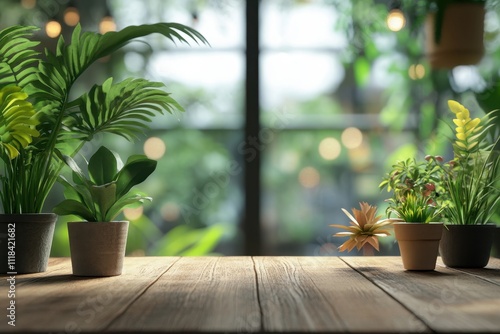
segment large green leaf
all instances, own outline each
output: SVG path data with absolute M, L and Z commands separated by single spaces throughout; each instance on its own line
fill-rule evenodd
M 144 181 L 147 177 L 153 173 L 157 165 L 157 161 L 148 158 L 143 156 L 131 156 L 127 161 L 124 167 L 119 171 L 116 182 L 117 184 L 117 196 L 118 198 L 123 196 L 134 186 L 139 184 Z
M 78 201 L 68 199 L 63 201 L 54 208 L 53 212 L 59 215 L 75 215 L 80 217 L 85 220 L 90 221 L 94 221 L 94 216 L 85 205 Z
M 21 91 L 21 88 L 17 86 L 7 86 L 0 89 L 0 146 L 6 153 L 9 159 L 15 158 L 20 154 L 19 150 L 24 148 L 30 144 L 33 138 L 39 135 L 35 127 L 38 123 L 34 117 L 35 111 L 31 103 L 27 101 L 27 94 Z
M 98 214 L 95 220 L 99 222 L 110 221 L 106 218 L 109 209 L 113 206 L 117 199 L 116 194 L 116 183 L 110 183 L 103 185 L 93 185 L 90 187 L 90 191 L 93 197 L 93 201 L 97 207 Z
M 141 193 L 137 193 L 135 194 L 129 194 L 124 196 L 119 199 L 110 207 L 106 213 L 105 218 L 104 216 L 105 221 L 112 221 L 122 212 L 124 208 L 134 205 L 142 203 L 147 200 L 147 201 L 151 201 L 153 199 Z
M 90 179 L 97 185 L 104 185 L 113 182 L 118 171 L 118 161 L 121 161 L 120 157 L 113 152 L 108 149 L 104 146 L 101 146 L 96 152 L 89 160 L 88 169 Z

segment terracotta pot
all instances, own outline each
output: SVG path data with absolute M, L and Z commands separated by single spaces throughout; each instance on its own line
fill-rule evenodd
M 495 224 L 487 224 L 483 225 L 446 225 L 443 230 L 443 234 L 439 248 L 442 259 L 445 265 L 449 267 L 458 267 L 481 268 L 487 265 L 490 255 L 496 228 Z
M 52 213 L 36 213 L 34 214 L 0 214 L 0 273 L 5 274 L 11 272 L 19 274 L 36 273 L 46 271 L 50 254 L 57 216 Z M 14 251 L 14 258 L 9 262 L 9 251 Z M 13 246 L 13 249 L 8 249 Z
M 421 223 L 394 223 L 394 230 L 396 239 L 397 239 L 404 267 L 407 270 L 434 270 L 435 268 L 438 253 L 439 243 L 443 228 L 443 223 L 431 223 L 427 224 Z
M 426 53 L 430 63 L 433 68 L 451 68 L 461 65 L 472 65 L 478 63 L 484 55 L 484 45 L 483 41 L 485 12 L 484 5 L 475 3 L 457 3 L 446 6 L 443 19 L 440 39 L 437 43 L 435 39 L 436 14 L 432 13 L 428 14 L 425 24 L 426 44 Z
M 123 266 L 123 261 L 125 254 L 129 221 L 118 221 L 116 222 L 68 222 L 68 229 L 73 275 L 82 276 L 114 276 L 121 275 Z

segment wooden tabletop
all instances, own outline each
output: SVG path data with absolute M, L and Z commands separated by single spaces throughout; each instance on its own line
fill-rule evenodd
M 363 333 L 436 332 L 500 332 L 500 259 L 491 259 L 487 268 L 458 270 L 446 268 L 439 262 L 435 272 L 412 272 L 403 270 L 400 257 L 139 257 L 125 259 L 124 272 L 121 276 L 102 278 L 88 278 L 72 276 L 69 258 L 51 258 L 48 272 L 16 276 L 15 295 L 16 327 L 10 326 L 4 314 L 1 318 L 0 332 L 43 332 L 64 333 L 87 332 L 150 332 L 154 333 L 169 332 L 307 332 L 328 333 L 359 332 Z M 0 288 L 2 313 L 8 312 L 7 289 L 4 276 Z

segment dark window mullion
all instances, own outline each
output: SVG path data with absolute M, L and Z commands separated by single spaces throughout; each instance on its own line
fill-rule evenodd
M 260 210 L 260 194 L 261 176 L 260 169 L 261 163 L 259 131 L 260 131 L 259 74 L 259 6 L 260 0 L 246 0 L 246 74 L 245 97 L 245 137 L 246 143 L 244 160 L 245 162 L 245 174 L 244 178 L 245 192 L 244 215 L 242 223 L 245 243 L 245 255 L 252 255 L 250 256 L 262 255 L 262 244 Z

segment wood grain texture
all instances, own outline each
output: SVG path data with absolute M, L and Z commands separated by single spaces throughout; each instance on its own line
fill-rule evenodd
M 72 276 L 70 260 L 66 259 L 35 279 L 32 275 L 25 278 L 32 280 L 28 283 L 20 286 L 16 289 L 16 330 L 23 332 L 33 331 L 52 332 L 64 332 L 71 333 L 83 331 L 101 331 L 115 318 L 177 260 L 178 258 L 141 257 L 143 258 L 127 258 L 124 267 L 124 273 L 120 276 L 97 278 L 88 278 Z M 4 321 L 0 321 L 0 332 L 4 332 L 13 328 Z M 63 270 L 58 265 L 64 265 Z
M 500 259 L 492 259 L 485 269 L 453 269 L 438 265 L 436 271 L 424 272 L 404 271 L 400 257 L 186 257 L 140 257 L 125 259 L 124 272 L 122 276 L 99 278 L 72 277 L 70 260 L 66 258 L 50 259 L 48 272 L 16 276 L 16 327 L 7 326 L 6 317 L 0 324 L 0 333 L 37 333 L 43 332 L 64 333 L 82 332 L 132 333 L 187 333 L 191 332 L 222 333 L 261 332 L 370 333 L 431 332 L 445 333 L 468 332 L 500 332 Z M 0 287 L 0 302 L 6 301 L 5 276 Z
M 107 329 L 116 332 L 127 331 L 137 332 L 146 331 L 193 332 L 197 331 L 212 332 L 252 332 L 260 330 L 261 319 L 256 284 L 255 274 L 251 257 L 218 257 L 190 258 L 186 257 L 180 260 L 168 271 L 131 306 L 127 309 L 125 313 Z
M 483 279 L 493 283 L 500 286 L 500 259 L 491 257 L 488 264 L 485 268 L 453 268 L 455 270 L 467 273 Z M 441 267 L 445 267 L 444 263 L 438 258 L 438 263 Z
M 497 285 L 484 279 L 449 268 L 438 266 L 435 271 L 420 272 L 404 271 L 400 257 L 346 257 L 342 259 L 348 264 L 364 275 L 410 310 L 433 330 L 439 332 L 500 332 L 500 290 Z
M 301 332 L 305 331 L 322 332 L 426 332 L 426 326 L 399 304 L 360 274 L 353 270 L 337 257 L 257 257 L 253 259 L 256 264 L 259 292 L 263 317 L 263 323 L 265 331 L 284 331 Z

